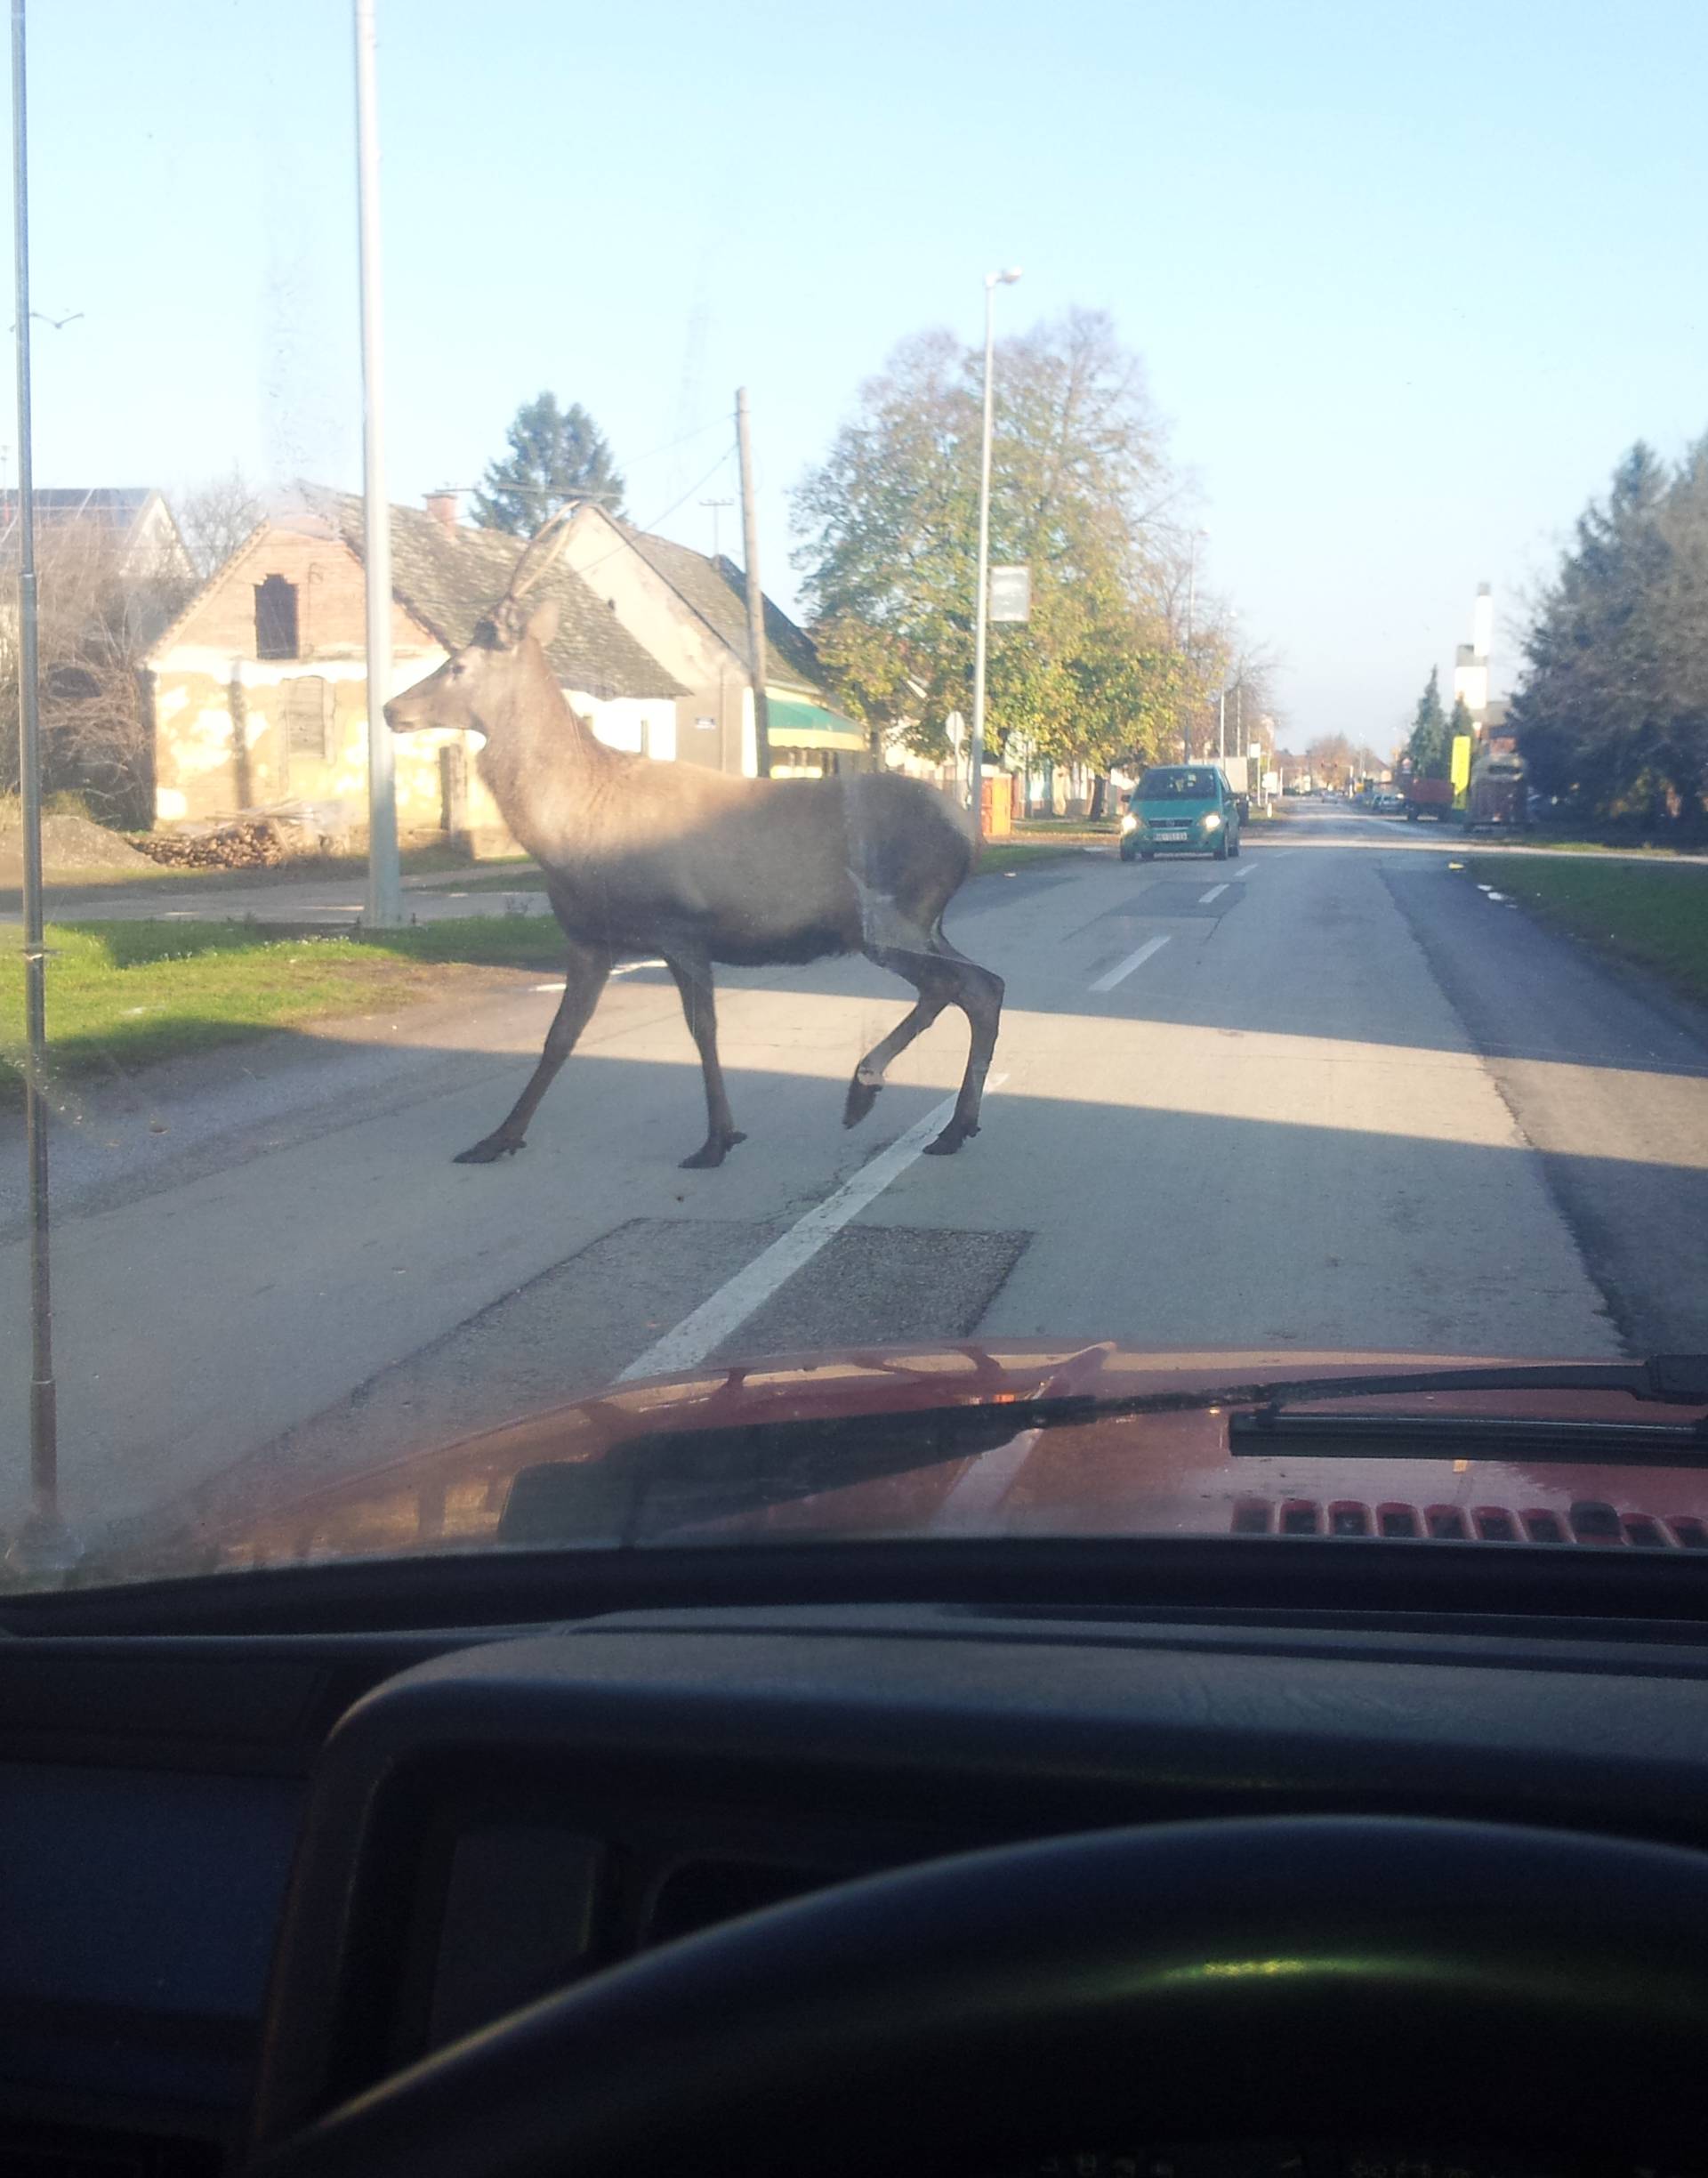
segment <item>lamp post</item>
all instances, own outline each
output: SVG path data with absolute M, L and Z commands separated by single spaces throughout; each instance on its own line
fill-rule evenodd
M 1209 534 L 1205 528 L 1196 528 L 1190 534 L 1188 551 L 1188 582 L 1186 625 L 1186 651 L 1190 673 L 1193 652 L 1196 584 L 1196 560 L 1198 544 Z M 1190 730 L 1191 696 L 1189 691 L 1182 719 L 1183 760 L 1189 764 L 1192 755 Z
M 381 288 L 379 165 L 374 0 L 355 0 L 359 289 L 363 397 L 364 548 L 369 844 L 365 918 L 369 926 L 395 927 L 403 923 L 392 739 L 383 717 L 383 705 L 391 693 L 391 619 L 393 606 L 390 519 L 385 480 Z
M 973 707 L 970 754 L 970 786 L 975 836 L 982 836 L 982 777 L 984 755 L 987 619 L 989 502 L 992 450 L 994 376 L 994 293 L 997 285 L 1012 285 L 1022 276 L 1019 267 L 985 275 L 986 310 L 979 507 L 978 548 Z

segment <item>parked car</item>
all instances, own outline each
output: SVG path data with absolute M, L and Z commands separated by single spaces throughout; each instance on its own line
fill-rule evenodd
M 1406 805 L 1404 796 L 1396 791 L 1384 789 L 1375 795 L 1372 805 L 1375 813 L 1390 814 L 1403 813 Z
M 1209 854 L 1221 860 L 1239 855 L 1242 816 L 1239 801 L 1223 771 L 1214 764 L 1150 766 L 1131 796 L 1122 827 L 1121 859 L 1151 861 L 1158 853 L 1172 855 Z
M 1443 824 L 1453 823 L 1456 815 L 1454 804 L 1455 790 L 1451 779 L 1428 777 L 1412 773 L 1406 776 L 1403 787 L 1404 808 L 1408 821 L 1416 821 L 1426 815 Z

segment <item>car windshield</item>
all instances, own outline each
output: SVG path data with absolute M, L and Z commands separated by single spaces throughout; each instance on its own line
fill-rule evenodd
M 1215 797 L 1216 788 L 1214 775 L 1204 770 L 1153 769 L 1145 773 L 1135 797 L 1140 802 L 1176 800 L 1199 800 Z
M 1696 1409 L 1583 1375 L 1430 1394 L 1429 1369 L 1615 1364 L 1708 1351 L 1708 407 L 1697 280 L 1708 12 L 1503 9 L 966 7 L 472 9 L 441 0 L 20 0 L 15 10 L 10 374 L 0 403 L 0 1593 L 204 1576 L 254 1598 L 258 1568 L 453 1553 L 582 1545 L 1188 1537 L 1445 1537 L 1684 1554 L 1708 1535 L 1708 1480 L 1628 1426 L 1692 1427 Z M 1267 1391 L 1406 1365 L 1379 1432 L 1254 1437 Z

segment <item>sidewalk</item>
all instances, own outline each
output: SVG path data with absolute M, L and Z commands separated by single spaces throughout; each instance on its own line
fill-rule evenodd
M 302 880 L 173 883 L 149 880 L 124 885 L 47 886 L 45 908 L 48 922 L 157 920 L 214 922 L 230 920 L 286 924 L 320 924 L 331 928 L 352 926 L 364 911 L 364 883 L 359 873 Z M 406 920 L 415 922 L 520 914 L 550 915 L 551 909 L 536 867 L 518 865 L 513 874 L 486 869 L 407 876 L 402 881 Z M 20 921 L 18 908 L 0 908 L 0 924 Z

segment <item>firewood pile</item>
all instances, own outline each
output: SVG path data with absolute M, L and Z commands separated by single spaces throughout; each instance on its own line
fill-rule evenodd
M 134 835 L 137 850 L 158 864 L 173 867 L 237 869 L 271 867 L 332 851 L 349 823 L 341 806 L 302 803 L 265 811 L 243 811 L 228 819 L 181 826 L 171 832 Z

